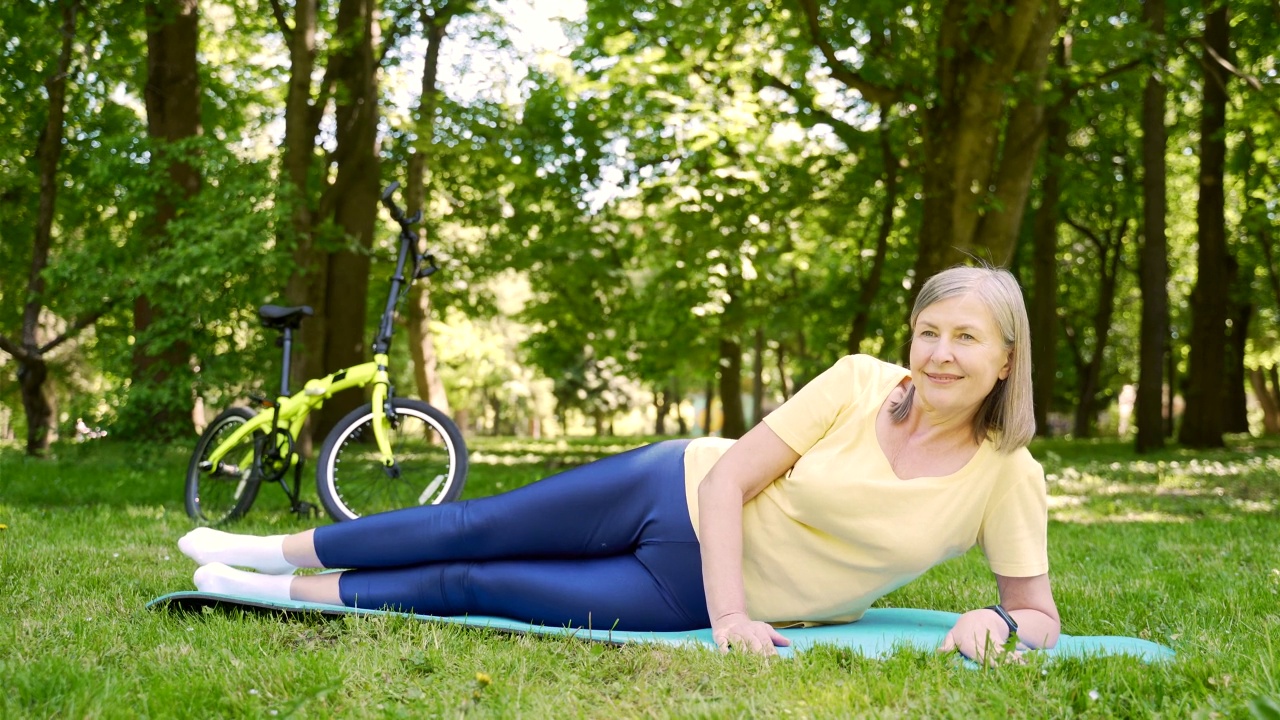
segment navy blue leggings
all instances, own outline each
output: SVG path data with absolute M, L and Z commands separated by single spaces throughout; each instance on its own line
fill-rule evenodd
M 339 577 L 340 597 L 346 606 L 390 608 L 444 616 L 469 614 L 499 616 L 537 624 L 627 630 L 673 631 L 708 627 L 699 545 L 690 520 L 685 494 L 683 458 L 686 439 L 657 443 L 581 466 L 501 495 L 448 504 L 408 508 L 317 528 L 314 537 L 316 554 L 325 567 L 354 568 Z

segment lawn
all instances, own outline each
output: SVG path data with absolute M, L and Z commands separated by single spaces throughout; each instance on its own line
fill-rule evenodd
M 1032 447 L 1049 474 L 1051 574 L 1065 632 L 1077 635 L 1132 635 L 1164 643 L 1178 651 L 1177 661 L 1151 666 L 1123 657 L 1042 662 L 977 671 L 934 653 L 904 650 L 880 661 L 827 647 L 784 660 L 665 647 L 606 647 L 563 638 L 539 638 L 381 618 L 284 621 L 258 616 L 158 613 L 143 609 L 148 599 L 190 586 L 193 564 L 176 551 L 175 540 L 192 526 L 180 503 L 187 449 L 100 441 L 59 446 L 49 460 L 28 460 L 12 448 L 0 449 L 0 631 L 0 717 L 668 717 L 1192 717 L 1280 717 L 1280 522 L 1280 444 L 1237 439 L 1230 450 L 1206 454 L 1176 450 L 1141 457 L 1117 442 L 1048 442 Z M 635 445 L 633 440 L 552 442 L 477 439 L 466 496 L 481 496 L 534 481 L 564 465 Z M 971 552 L 881 600 L 879 604 L 962 611 L 994 602 L 996 589 L 979 553 Z M 252 512 L 235 527 L 246 532 L 280 534 L 318 523 L 291 517 L 277 488 L 264 488 Z

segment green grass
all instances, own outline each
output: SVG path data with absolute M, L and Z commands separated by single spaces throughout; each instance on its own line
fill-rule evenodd
M 1066 633 L 1133 635 L 1165 643 L 1178 651 L 1177 661 L 1152 667 L 1121 656 L 972 670 L 929 652 L 903 651 L 878 662 L 826 647 L 787 661 L 658 646 L 605 647 L 562 638 L 536 638 L 382 618 L 292 621 L 214 613 L 184 615 L 146 611 L 146 600 L 190 586 L 193 565 L 176 551 L 175 540 L 191 526 L 180 504 L 187 449 L 99 442 L 59 447 L 51 460 L 28 460 L 13 449 L 0 452 L 0 585 L 0 717 L 531 717 L 1149 717 L 1280 717 L 1280 522 L 1280 446 L 1239 442 L 1229 451 L 1196 454 L 1174 450 L 1141 458 L 1119 443 L 1049 442 L 1032 448 L 1050 475 L 1053 521 L 1049 529 L 1053 581 Z M 630 440 L 553 442 L 477 440 L 467 496 L 483 495 L 525 484 L 562 467 L 635 444 Z M 976 551 L 936 569 L 879 604 L 961 611 L 993 602 L 996 589 Z M 245 532 L 278 533 L 306 528 L 309 522 L 289 516 L 279 490 L 265 487 L 251 513 L 236 526 Z

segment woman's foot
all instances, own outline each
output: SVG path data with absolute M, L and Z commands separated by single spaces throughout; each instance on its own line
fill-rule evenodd
M 195 571 L 193 579 L 198 591 L 273 601 L 290 601 L 290 587 L 294 578 L 290 576 L 255 573 L 238 570 L 219 562 L 214 562 L 202 566 Z
M 177 542 L 181 551 L 202 566 L 215 563 L 251 568 L 261 573 L 272 575 L 290 575 L 299 567 L 285 560 L 283 549 L 284 535 L 266 536 L 238 535 L 201 526 L 189 532 Z

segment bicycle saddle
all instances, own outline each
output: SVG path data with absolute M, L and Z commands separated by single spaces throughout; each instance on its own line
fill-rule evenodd
M 266 305 L 259 308 L 258 314 L 265 327 L 279 330 L 288 329 L 298 330 L 303 319 L 313 315 L 313 311 L 310 306 L 286 307 L 271 305 Z

